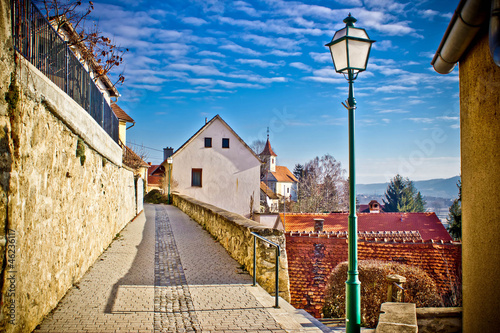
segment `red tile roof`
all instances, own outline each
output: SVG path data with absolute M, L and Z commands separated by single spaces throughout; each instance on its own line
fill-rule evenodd
M 339 263 L 347 261 L 348 255 L 348 246 L 346 237 L 330 237 L 326 234 L 302 234 L 302 236 L 294 236 L 287 232 L 286 237 L 286 251 L 287 255 L 291 298 L 291 303 L 294 307 L 304 309 L 316 317 L 320 318 L 324 300 L 325 290 L 328 278 L 332 271 Z M 434 242 L 406 243 L 358 241 L 358 260 L 375 260 L 399 262 L 413 266 L 418 266 L 428 273 L 436 282 L 441 295 L 446 295 L 452 293 L 452 283 L 460 283 L 461 269 L 461 244 Z
M 165 173 L 164 167 L 161 165 L 150 165 L 150 166 L 148 169 L 148 175 L 164 175 Z
M 265 193 L 270 199 L 278 199 L 278 197 L 262 180 L 260 183 L 260 187 L 261 191 Z
M 118 119 L 121 120 L 132 123 L 136 123 L 135 122 L 124 110 L 119 107 L 116 103 L 112 102 L 111 105 L 110 104 L 112 110 Z
M 270 144 L 269 138 L 268 138 L 265 145 L 264 150 L 258 155 L 261 156 L 277 156 L 273 151 Z
M 298 182 L 297 178 L 295 176 L 287 167 L 283 166 L 276 166 L 276 171 L 270 173 L 273 175 L 277 182 Z
M 130 148 L 127 146 L 123 146 L 123 163 L 129 167 L 134 169 L 143 168 L 148 168 L 150 167 L 148 163 L 147 163 Z
M 358 231 L 363 232 L 367 232 L 418 231 L 424 241 L 435 240 L 452 241 L 451 237 L 435 213 L 425 212 L 427 213 L 358 213 Z M 348 213 L 331 213 L 327 214 L 286 214 L 285 223 L 284 227 L 286 232 L 293 231 L 314 231 L 314 218 L 320 218 L 324 219 L 324 226 L 323 230 L 329 232 L 347 232 L 348 228 Z M 282 221 L 283 221 L 283 214 L 279 214 Z
M 151 186 L 157 187 L 161 187 L 162 183 L 163 176 L 161 175 L 149 175 L 148 178 L 148 185 Z

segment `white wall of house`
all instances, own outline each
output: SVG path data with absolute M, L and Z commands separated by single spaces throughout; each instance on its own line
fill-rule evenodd
M 173 190 L 201 201 L 247 217 L 250 215 L 250 206 L 251 196 L 253 196 L 253 211 L 259 212 L 260 184 L 260 162 L 256 157 L 222 121 L 216 118 L 199 133 L 173 155 L 172 182 Z M 192 169 L 202 169 L 202 187 L 192 186 Z M 212 137 L 212 148 L 205 148 L 205 137 Z M 222 138 L 229 138 L 229 148 L 222 148 Z
M 297 184 L 292 182 L 277 182 L 273 184 L 273 185 L 275 193 L 283 196 L 283 195 L 289 200 L 296 201 L 297 199 Z

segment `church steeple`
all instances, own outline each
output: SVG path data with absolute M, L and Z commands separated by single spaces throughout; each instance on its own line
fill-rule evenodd
M 266 171 L 276 172 L 276 159 L 277 155 L 273 152 L 269 139 L 269 130 L 268 128 L 267 140 L 264 149 L 259 155 L 261 158 L 266 164 Z

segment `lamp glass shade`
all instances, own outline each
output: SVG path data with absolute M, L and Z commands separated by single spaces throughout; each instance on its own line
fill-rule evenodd
M 366 70 L 371 45 L 374 41 L 370 40 L 365 30 L 360 28 L 356 28 L 352 26 L 346 26 L 346 27 L 336 32 L 331 42 L 327 46 L 329 47 L 336 72 L 347 74 L 351 69 L 354 73 Z
M 172 157 L 168 157 L 167 159 L 167 163 L 170 164 L 174 163 L 173 162 L 173 158 Z

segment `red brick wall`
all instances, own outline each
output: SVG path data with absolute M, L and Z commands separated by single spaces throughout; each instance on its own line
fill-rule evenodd
M 321 311 L 324 301 L 324 293 L 329 275 L 334 268 L 340 263 L 348 259 L 348 249 L 347 238 L 328 238 L 324 235 L 298 236 L 291 236 L 287 233 L 286 242 L 290 283 L 291 303 L 294 307 L 304 309 L 317 318 L 321 317 Z M 450 291 L 451 283 L 457 279 L 457 272 L 461 272 L 461 245 L 448 243 L 406 243 L 359 241 L 358 246 L 358 260 L 371 260 L 394 261 L 420 267 L 430 275 L 435 280 L 442 296 Z

